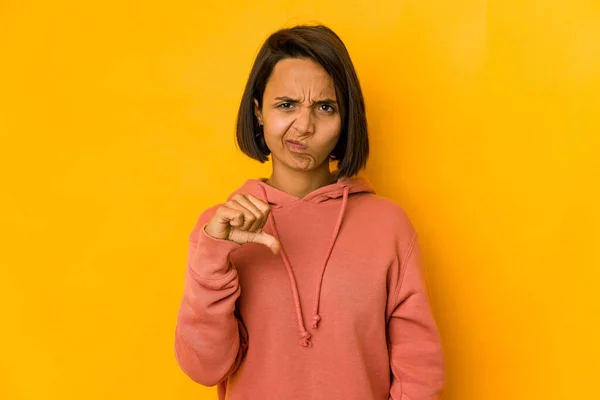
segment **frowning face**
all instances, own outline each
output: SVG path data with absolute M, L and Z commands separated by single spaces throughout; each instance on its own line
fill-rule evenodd
M 309 59 L 288 58 L 278 62 L 275 66 L 265 88 L 261 106 L 255 98 L 255 114 L 263 128 L 266 143 L 271 152 L 274 166 L 280 163 L 291 169 L 306 171 L 318 168 L 329 161 L 329 156 L 339 140 L 341 129 L 341 119 L 333 81 L 331 77 L 320 65 Z

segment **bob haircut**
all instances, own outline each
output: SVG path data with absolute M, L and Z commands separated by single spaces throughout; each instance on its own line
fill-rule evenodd
M 266 144 L 262 130 L 254 113 L 254 99 L 256 99 L 261 110 L 266 85 L 276 64 L 283 59 L 291 58 L 310 59 L 323 67 L 333 80 L 341 119 L 341 129 L 339 141 L 330 155 L 330 160 L 336 160 L 338 169 L 336 179 L 343 176 L 351 177 L 357 174 L 366 164 L 369 153 L 368 133 L 364 100 L 359 81 L 348 51 L 338 35 L 324 25 L 300 25 L 290 28 L 282 29 L 271 34 L 262 46 L 253 64 L 241 101 L 237 117 L 236 134 L 237 144 L 242 152 L 252 158 L 264 163 L 271 153 Z

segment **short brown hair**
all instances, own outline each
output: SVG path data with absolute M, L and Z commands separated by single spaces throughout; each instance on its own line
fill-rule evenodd
M 238 145 L 244 154 L 263 163 L 268 160 L 269 151 L 254 111 L 254 98 L 261 108 L 266 85 L 276 64 L 285 58 L 305 58 L 310 59 L 322 66 L 327 73 L 332 77 L 340 110 L 342 124 L 340 138 L 329 158 L 338 161 L 338 177 L 356 175 L 366 164 L 369 153 L 368 133 L 364 101 L 359 81 L 348 51 L 338 35 L 329 28 L 322 25 L 301 25 L 280 30 L 270 35 L 262 46 L 255 60 L 241 100 L 237 118 L 236 135 Z

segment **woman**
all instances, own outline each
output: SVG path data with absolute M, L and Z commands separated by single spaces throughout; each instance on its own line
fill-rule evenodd
M 444 361 L 439 336 L 424 283 L 420 252 L 415 231 L 402 208 L 390 200 L 377 196 L 368 181 L 355 175 L 366 165 L 369 150 L 364 103 L 359 83 L 348 52 L 339 37 L 325 26 L 299 26 L 274 32 L 263 45 L 254 64 L 239 109 L 236 140 L 244 153 L 262 163 L 272 156 L 271 178 L 249 179 L 229 196 L 227 202 L 207 209 L 200 216 L 190 236 L 184 293 L 176 328 L 175 351 L 180 368 L 193 380 L 207 386 L 217 385 L 220 400 L 388 400 L 437 400 L 444 386 Z M 337 171 L 330 173 L 330 160 L 337 161 Z

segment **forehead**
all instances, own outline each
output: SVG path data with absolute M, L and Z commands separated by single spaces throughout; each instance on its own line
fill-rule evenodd
M 301 59 L 292 58 L 279 61 L 275 66 L 264 92 L 277 92 L 276 96 L 287 91 L 286 95 L 302 92 L 309 90 L 314 94 L 318 94 L 326 96 L 335 97 L 335 92 L 333 80 L 329 74 L 317 63 L 309 59 Z

